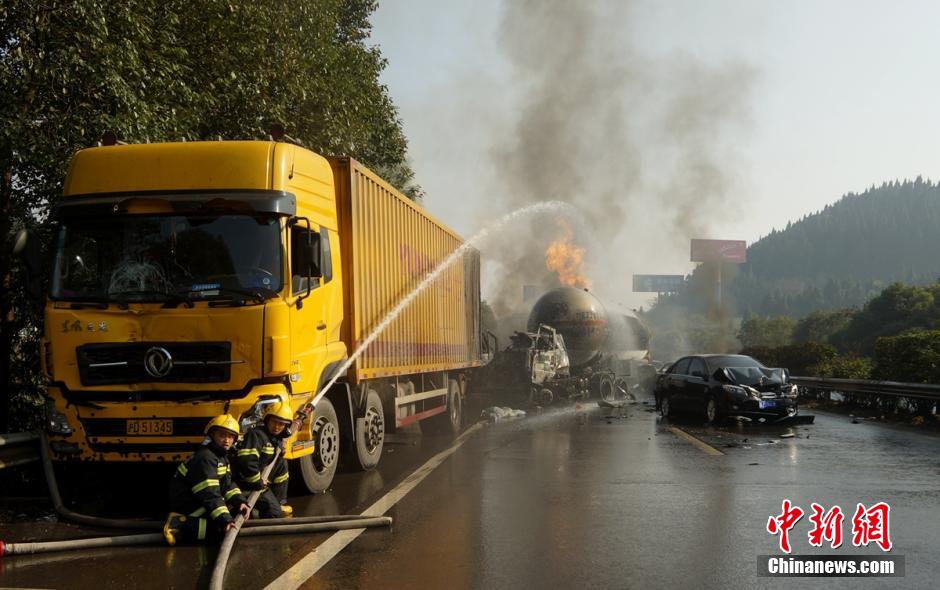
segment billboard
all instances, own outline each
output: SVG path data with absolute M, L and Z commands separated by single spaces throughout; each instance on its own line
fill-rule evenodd
M 740 264 L 746 262 L 746 242 L 742 240 L 722 240 L 700 239 L 691 239 L 691 262 L 701 262 L 722 261 Z
M 633 274 L 633 292 L 675 293 L 679 291 L 684 281 L 684 275 L 641 275 Z

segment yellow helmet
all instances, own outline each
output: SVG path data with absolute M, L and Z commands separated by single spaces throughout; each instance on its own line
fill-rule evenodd
M 240 430 L 238 422 L 229 414 L 222 414 L 212 419 L 205 428 L 205 434 L 208 435 L 213 428 L 220 428 L 228 431 L 234 434 L 236 437 L 240 435 Z
M 293 422 L 293 412 L 289 404 L 282 401 L 277 402 L 269 405 L 265 411 L 263 419 L 266 420 L 270 417 L 289 423 Z

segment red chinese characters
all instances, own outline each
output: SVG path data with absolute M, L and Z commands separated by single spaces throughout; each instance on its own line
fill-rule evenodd
M 863 547 L 875 542 L 886 553 L 892 549 L 890 533 L 890 506 L 884 502 L 879 502 L 868 508 L 859 503 L 852 519 L 852 542 L 855 547 Z M 809 545 L 815 547 L 822 547 L 827 540 L 832 550 L 840 547 L 843 542 L 843 525 L 845 515 L 839 506 L 835 505 L 827 511 L 822 505 L 812 502 L 811 506 L 812 514 L 808 517 L 813 526 L 808 535 Z M 773 535 L 779 535 L 779 547 L 782 552 L 789 554 L 792 549 L 789 537 L 789 533 L 805 514 L 801 508 L 792 504 L 788 499 L 783 499 L 781 514 L 769 518 L 766 527 L 767 532 Z
M 832 507 L 829 511 L 825 511 L 822 506 L 814 502 L 811 506 L 813 513 L 809 518 L 815 527 L 808 534 L 810 546 L 821 547 L 823 544 L 823 539 L 829 541 L 831 548 L 835 549 L 842 545 L 843 540 L 842 535 L 842 527 L 844 518 L 844 514 L 839 506 Z
M 784 499 L 782 503 L 782 512 L 778 517 L 771 516 L 768 521 L 766 528 L 767 532 L 771 534 L 780 534 L 779 543 L 780 550 L 788 554 L 792 551 L 789 540 L 789 532 L 803 516 L 804 512 L 801 508 L 792 505 L 788 499 Z
M 874 541 L 883 551 L 890 551 L 892 546 L 890 538 L 890 523 L 889 519 L 890 509 L 889 505 L 884 502 L 880 502 L 867 509 L 859 502 L 852 520 L 852 544 L 857 547 L 866 546 Z

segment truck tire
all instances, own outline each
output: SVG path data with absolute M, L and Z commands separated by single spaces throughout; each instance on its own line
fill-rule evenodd
M 375 468 L 381 459 L 384 443 L 385 425 L 384 414 L 380 396 L 372 389 L 367 389 L 366 401 L 362 416 L 355 419 L 355 449 L 359 469 L 366 471 Z
M 614 382 L 612 378 L 606 375 L 600 377 L 598 385 L 598 390 L 600 399 L 609 402 L 614 402 L 617 398 L 614 386 Z
M 316 406 L 311 427 L 312 436 L 315 446 L 314 452 L 297 460 L 302 480 L 307 490 L 312 493 L 322 493 L 328 490 L 334 477 L 338 463 L 340 443 L 340 431 L 336 413 L 332 403 L 324 396 Z
M 463 413 L 462 400 L 459 390 L 459 386 L 455 380 L 450 380 L 448 385 L 447 408 L 445 412 L 435 415 L 419 422 L 423 433 L 432 434 L 437 434 L 458 435 L 461 429 L 463 418 Z

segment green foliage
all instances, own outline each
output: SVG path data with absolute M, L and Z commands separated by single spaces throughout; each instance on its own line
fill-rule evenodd
M 760 347 L 780 347 L 789 344 L 792 340 L 797 323 L 794 319 L 784 316 L 768 318 L 754 316 L 743 321 L 738 337 L 742 346 L 747 348 Z
M 873 379 L 918 383 L 940 383 L 940 330 L 913 332 L 896 336 L 878 338 L 875 346 L 874 363 L 871 375 Z
M 873 364 L 870 359 L 850 356 L 837 356 L 831 359 L 826 360 L 815 366 L 808 369 L 808 375 L 818 377 L 867 380 L 871 378 Z
M 855 310 L 835 310 L 831 311 L 815 311 L 797 321 L 793 333 L 793 339 L 797 342 L 810 342 L 831 343 L 832 337 L 847 328 L 856 312 Z
M 930 330 L 940 328 L 940 284 L 934 284 L 922 287 L 897 284 L 893 284 L 867 303 L 862 310 L 854 314 L 848 325 L 839 333 L 833 336 L 834 343 L 842 349 L 861 355 L 869 356 L 874 352 L 877 339 L 884 336 L 893 336 L 912 330 L 921 329 Z
M 801 376 L 812 375 L 815 367 L 831 362 L 838 354 L 832 345 L 811 342 L 807 343 L 788 344 L 784 346 L 772 347 L 751 347 L 742 349 L 741 354 L 745 354 L 753 357 L 768 367 L 787 368 L 791 374 Z

